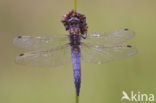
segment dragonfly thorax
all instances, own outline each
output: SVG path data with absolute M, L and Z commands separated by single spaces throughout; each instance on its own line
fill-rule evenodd
M 69 30 L 69 34 L 73 35 L 77 35 L 80 34 L 80 28 L 75 26 L 76 27 L 71 27 Z
M 69 34 L 70 40 L 70 45 L 71 45 L 73 49 L 78 49 L 80 44 L 81 37 L 80 28 L 80 19 L 77 18 L 77 17 L 73 17 L 68 20 L 69 26 L 69 32 L 70 36 Z
M 70 45 L 74 48 L 79 48 L 81 37 L 79 34 L 73 35 L 75 34 L 70 34 L 69 37 L 70 41 Z

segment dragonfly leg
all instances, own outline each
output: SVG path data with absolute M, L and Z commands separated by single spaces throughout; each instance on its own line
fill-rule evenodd
M 87 37 L 87 34 L 85 34 L 80 36 L 84 39 L 88 38 Z

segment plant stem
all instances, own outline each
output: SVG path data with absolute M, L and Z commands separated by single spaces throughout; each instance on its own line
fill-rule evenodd
M 76 92 L 76 103 L 79 103 L 79 95 L 78 97 Z
M 77 7 L 77 0 L 74 0 L 74 11 L 76 11 Z

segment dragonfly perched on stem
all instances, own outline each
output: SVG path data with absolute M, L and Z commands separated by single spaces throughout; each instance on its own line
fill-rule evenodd
M 79 13 L 73 10 L 71 10 L 68 14 L 64 15 L 63 18 L 62 22 L 65 27 L 65 29 L 70 33 L 67 35 L 63 35 L 41 36 L 20 36 L 16 37 L 13 41 L 13 44 L 19 47 L 24 49 L 33 50 L 32 52 L 23 53 L 16 57 L 16 62 L 20 64 L 34 66 L 57 66 L 73 62 L 74 81 L 77 94 L 78 97 L 80 92 L 81 78 L 81 60 L 85 62 L 94 63 L 100 64 L 109 61 L 116 60 L 134 55 L 136 53 L 136 49 L 130 45 L 121 45 L 121 43 L 134 36 L 134 32 L 133 31 L 126 28 L 119 30 L 114 31 L 107 33 L 87 33 L 88 25 L 87 27 L 86 19 L 85 15 Z

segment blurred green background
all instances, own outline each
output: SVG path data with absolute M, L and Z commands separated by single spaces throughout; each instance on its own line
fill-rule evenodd
M 137 48 L 138 52 L 137 55 L 128 58 L 99 65 L 82 63 L 82 82 L 80 94 L 80 103 L 121 103 L 122 91 L 124 90 L 128 93 L 131 91 L 145 93 L 151 93 L 156 95 L 156 0 L 84 0 L 78 0 L 77 10 L 87 16 L 87 22 L 89 26 L 88 32 L 106 32 L 127 27 L 135 31 L 136 33 L 135 37 L 127 42 Z M 73 79 L 73 75 L 72 64 L 70 64 L 55 68 L 47 68 L 27 67 L 15 64 L 14 60 L 16 56 L 23 51 L 13 46 L 12 41 L 15 36 L 26 34 L 38 34 L 47 35 L 67 33 L 60 21 L 63 15 L 73 8 L 73 0 L 0 0 L 0 103 L 75 103 L 75 89 Z

